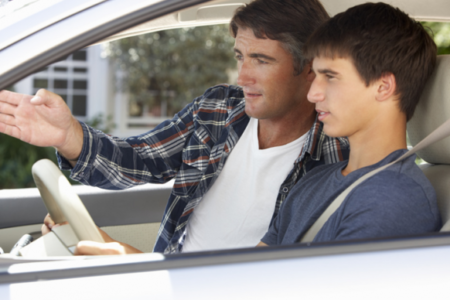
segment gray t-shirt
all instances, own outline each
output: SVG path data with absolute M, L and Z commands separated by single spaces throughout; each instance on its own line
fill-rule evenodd
M 415 154 L 399 163 L 393 165 L 368 179 L 353 190 L 346 198 L 342 204 L 324 225 L 315 238 L 315 242 L 411 235 L 437 231 L 441 228 L 441 221 L 434 190 L 430 183 L 415 163 Z M 392 162 L 407 151 L 399 150 L 392 153 L 376 164 L 356 170 L 344 177 L 340 171 L 347 166 L 347 161 L 321 166 L 312 170 L 296 184 L 283 204 L 278 215 L 261 241 L 269 245 L 292 244 L 298 242 L 306 232 L 335 198 L 356 180 L 370 171 Z

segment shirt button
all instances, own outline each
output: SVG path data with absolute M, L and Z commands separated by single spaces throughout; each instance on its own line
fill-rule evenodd
M 290 190 L 286 187 L 285 187 L 281 190 L 285 193 L 286 193 Z

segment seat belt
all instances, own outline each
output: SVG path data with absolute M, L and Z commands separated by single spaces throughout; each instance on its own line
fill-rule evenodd
M 340 206 L 350 192 L 360 184 L 369 178 L 382 171 L 395 163 L 399 162 L 431 144 L 432 144 L 450 135 L 450 120 L 448 120 L 437 128 L 414 147 L 395 161 L 383 166 L 368 173 L 361 177 L 357 180 L 340 194 L 328 207 L 310 228 L 303 236 L 300 242 L 304 243 L 308 242 L 312 242 L 317 234 L 326 222 L 330 217 Z

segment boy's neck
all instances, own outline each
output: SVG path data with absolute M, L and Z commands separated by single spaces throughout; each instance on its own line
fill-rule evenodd
M 346 168 L 342 170 L 342 174 L 345 176 L 352 172 L 361 168 L 375 164 L 382 160 L 394 151 L 407 148 L 406 139 L 406 120 L 403 118 L 399 118 L 389 124 L 386 122 L 381 122 L 364 131 L 357 132 L 353 135 L 348 137 L 351 149 L 348 164 Z

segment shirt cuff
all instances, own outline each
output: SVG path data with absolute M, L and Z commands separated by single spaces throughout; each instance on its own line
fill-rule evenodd
M 95 153 L 96 147 L 96 143 L 93 141 L 97 139 L 97 135 L 94 129 L 91 128 L 84 123 L 79 121 L 83 131 L 83 144 L 81 152 L 78 158 L 77 162 L 73 168 L 70 162 L 57 151 L 56 150 L 57 159 L 59 166 L 61 170 L 70 170 L 71 172 L 70 177 L 74 180 L 81 181 L 85 176 L 86 171 L 90 168 L 91 164 L 90 160 L 94 159 L 95 155 L 91 153 Z

